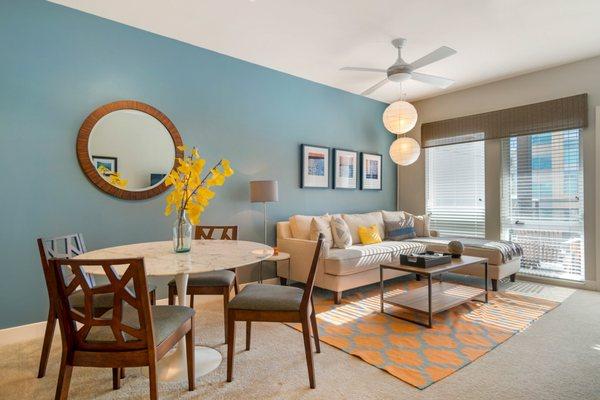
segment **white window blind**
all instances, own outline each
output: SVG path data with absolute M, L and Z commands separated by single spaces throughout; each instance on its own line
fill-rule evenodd
M 580 147 L 580 130 L 575 130 L 563 131 L 502 139 L 502 199 L 501 226 L 503 239 L 511 240 L 520 244 L 524 251 L 520 272 L 540 276 L 576 280 L 584 280 L 583 184 L 583 168 Z
M 435 147 L 426 149 L 426 210 L 431 219 L 431 229 L 435 229 L 443 236 L 485 237 L 485 168 L 484 141 Z

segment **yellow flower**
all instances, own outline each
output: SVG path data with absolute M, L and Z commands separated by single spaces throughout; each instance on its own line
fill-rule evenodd
M 181 146 L 177 146 L 177 149 L 183 152 L 185 152 L 187 150 L 187 146 L 185 145 L 179 145 Z
M 200 157 L 200 152 L 195 147 L 186 155 L 187 146 L 178 146 L 178 149 L 184 153 L 182 157 L 177 158 L 177 167 L 169 173 L 165 180 L 166 186 L 173 186 L 173 191 L 166 196 L 166 204 L 164 212 L 166 216 L 170 215 L 174 211 L 180 212 L 183 208 L 193 224 L 199 224 L 201 216 L 211 199 L 215 197 L 215 192 L 209 189 L 212 186 L 220 186 L 224 184 L 226 177 L 231 176 L 234 172 L 230 165 L 229 160 L 224 159 L 219 161 L 203 178 L 202 171 L 205 167 L 206 161 Z
M 226 159 L 223 159 L 221 163 L 223 168 L 223 175 L 224 173 L 225 177 L 228 177 L 234 174 L 234 170 L 232 169 L 230 165 L 230 161 Z

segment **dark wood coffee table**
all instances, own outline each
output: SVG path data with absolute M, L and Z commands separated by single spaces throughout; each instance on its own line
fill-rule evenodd
M 388 315 L 431 328 L 433 320 L 433 315 L 473 300 L 488 303 L 488 262 L 487 258 L 463 256 L 459 258 L 453 258 L 450 263 L 427 268 L 404 265 L 398 261 L 380 265 L 380 292 L 381 312 Z M 386 298 L 385 293 L 383 274 L 385 269 L 389 269 L 411 273 L 427 278 L 427 286 L 409 290 L 398 294 L 394 294 Z M 484 270 L 484 289 L 442 281 L 442 274 L 448 272 L 471 265 L 481 265 Z M 418 320 L 392 314 L 385 312 L 385 304 L 398 306 L 421 313 L 427 314 L 428 322 L 423 322 Z M 433 276 L 439 276 L 439 281 L 433 282 Z M 475 298 L 484 297 L 480 300 Z

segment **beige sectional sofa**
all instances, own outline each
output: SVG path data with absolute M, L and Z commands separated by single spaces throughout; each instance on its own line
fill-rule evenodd
M 354 231 L 361 222 L 376 224 L 379 231 L 384 232 L 383 217 L 382 211 L 363 214 L 342 214 L 341 217 L 347 222 L 352 234 L 352 245 L 347 248 L 326 247 L 322 252 L 315 282 L 316 286 L 334 292 L 334 301 L 340 303 L 343 291 L 374 283 L 379 281 L 379 264 L 399 259 L 400 254 L 410 254 L 427 250 L 444 251 L 446 237 L 437 242 L 428 228 L 421 232 L 428 235 L 400 241 L 384 241 L 376 244 L 362 245 L 357 235 Z M 316 242 L 310 238 L 310 223 L 313 218 L 330 218 L 330 216 L 308 216 L 294 215 L 287 221 L 277 222 L 277 246 L 279 250 L 290 254 L 291 258 L 290 276 L 289 277 L 287 265 L 278 265 L 277 274 L 283 281 L 288 279 L 305 282 L 310 268 Z M 520 266 L 520 257 L 514 257 L 510 261 L 504 260 L 492 249 L 481 249 L 465 246 L 465 255 L 486 257 L 489 261 L 489 273 L 495 291 L 497 287 L 497 281 L 509 275 L 513 279 Z M 472 275 L 482 275 L 482 267 L 463 269 L 460 273 Z M 407 274 L 406 273 L 387 270 L 383 279 L 389 279 Z

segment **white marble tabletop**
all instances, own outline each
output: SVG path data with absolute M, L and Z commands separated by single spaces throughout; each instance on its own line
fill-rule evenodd
M 191 247 L 191 251 L 186 253 L 174 253 L 172 241 L 151 242 L 125 245 L 90 251 L 76 257 L 74 259 L 98 259 L 143 257 L 147 276 L 171 276 L 179 274 L 190 274 L 217 270 L 237 268 L 259 262 L 272 256 L 274 251 L 271 247 L 258 243 L 246 241 L 232 240 L 194 240 Z M 93 274 L 104 274 L 101 266 L 83 266 L 86 271 Z

